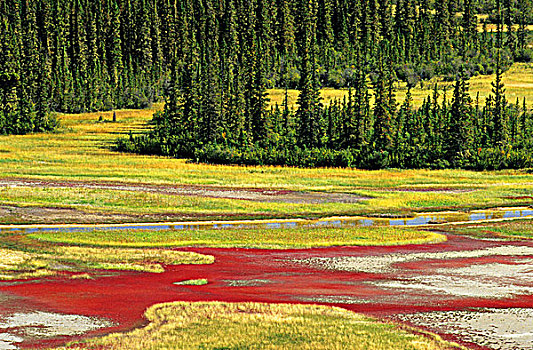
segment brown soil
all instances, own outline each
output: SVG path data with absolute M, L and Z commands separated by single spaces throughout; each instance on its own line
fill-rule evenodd
M 91 223 L 100 223 L 111 222 L 116 223 L 128 220 L 135 219 L 130 215 L 96 213 L 90 213 L 75 209 L 69 208 L 34 207 L 33 207 L 0 206 L 0 213 L 1 221 L 7 223 L 61 223 L 68 222 Z
M 194 214 L 172 213 L 136 214 L 104 213 L 105 212 L 87 211 L 65 207 L 22 207 L 7 205 L 0 205 L 0 224 L 106 224 L 139 223 L 153 222 L 215 220 L 262 218 L 266 217 L 271 218 L 276 218 L 271 215 L 253 214 L 242 215 L 240 214 Z
M 468 189 L 448 188 L 426 187 L 403 187 L 399 188 L 382 189 L 381 191 L 392 192 L 400 192 L 423 193 L 446 193 L 450 194 L 467 193 L 476 191 L 476 189 Z
M 102 182 L 65 181 L 37 180 L 21 178 L 6 178 L 0 180 L 0 187 L 22 187 L 45 188 L 74 188 L 121 191 L 144 192 L 169 195 L 205 197 L 244 200 L 263 202 L 294 203 L 310 204 L 329 203 L 355 203 L 368 198 L 346 193 L 312 192 L 305 192 L 271 189 L 247 188 L 240 188 L 205 186 L 179 185 L 157 185 L 142 183 Z

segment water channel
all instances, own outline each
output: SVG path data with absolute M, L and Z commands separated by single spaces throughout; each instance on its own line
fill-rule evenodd
M 439 224 L 469 222 L 478 222 L 533 217 L 533 208 L 524 207 L 522 208 L 504 208 L 473 211 L 469 212 L 453 211 L 430 213 L 423 213 L 408 217 L 396 217 L 392 216 L 382 217 L 377 216 L 373 217 L 356 216 L 352 217 L 332 217 L 315 220 L 301 219 L 261 220 L 221 221 L 191 222 L 138 223 L 118 224 L 98 224 L 92 225 L 80 224 L 58 225 L 0 225 L 0 232 L 19 231 L 26 233 L 52 231 L 75 232 L 86 232 L 98 230 L 155 230 L 159 231 L 170 230 L 226 229 L 252 229 L 256 228 L 269 229 L 295 228 L 302 227 L 312 228 L 323 227 L 341 227 L 400 226 L 421 226 L 431 224 Z

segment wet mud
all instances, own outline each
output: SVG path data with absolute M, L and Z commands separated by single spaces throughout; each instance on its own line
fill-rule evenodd
M 0 223 L 11 224 L 41 224 L 46 226 L 56 224 L 79 224 L 83 225 L 90 224 L 121 224 L 126 222 L 131 223 L 138 223 L 170 221 L 211 220 L 249 218 L 266 216 L 263 214 L 210 214 L 166 213 L 144 214 L 125 214 L 82 210 L 74 208 L 62 207 L 47 207 L 25 206 L 0 205 Z
M 492 308 L 472 308 L 474 309 L 455 311 L 442 311 L 414 314 L 398 315 L 397 319 L 430 329 L 445 331 L 460 337 L 463 341 L 467 341 L 494 349 L 509 350 L 530 350 L 533 346 L 533 328 L 532 324 L 533 316 L 533 309 L 529 308 L 510 308 L 506 309 Z
M 44 188 L 75 188 L 99 190 L 141 192 L 154 193 L 168 195 L 202 197 L 244 200 L 262 202 L 270 202 L 304 204 L 337 203 L 355 203 L 368 198 L 348 193 L 312 192 L 303 192 L 284 190 L 253 188 L 238 188 L 207 186 L 181 185 L 157 185 L 141 183 L 107 182 L 58 181 L 44 180 L 36 180 L 20 178 L 9 179 L 0 179 L 0 187 L 21 187 Z
M 37 283 L 0 284 L 0 296 L 5 296 L 0 312 L 0 320 L 16 313 L 49 312 L 66 315 L 80 315 L 114 323 L 111 327 L 87 331 L 85 337 L 108 332 L 128 330 L 143 324 L 143 313 L 148 307 L 158 303 L 177 301 L 202 301 L 300 303 L 333 305 L 369 315 L 403 322 L 439 333 L 446 339 L 459 342 L 476 349 L 519 349 L 533 331 L 532 309 L 533 305 L 533 241 L 510 242 L 479 240 L 451 235 L 446 243 L 389 247 L 342 247 L 299 250 L 273 250 L 194 248 L 182 249 L 215 256 L 216 260 L 213 265 L 193 266 L 166 266 L 166 272 L 160 274 L 128 273 L 88 280 L 51 279 Z M 23 348 L 60 342 L 78 337 L 46 338 L 24 338 L 23 332 L 13 334 L 0 328 L 5 337 L 16 336 L 24 339 L 12 344 Z M 207 279 L 209 284 L 200 286 L 175 285 L 175 281 Z M 524 325 L 509 333 L 505 325 L 511 318 Z M 12 303 L 26 305 L 24 310 L 9 310 Z
M 143 218 L 142 217 L 131 215 L 100 213 L 97 212 L 91 213 L 77 209 L 56 207 L 25 207 L 6 205 L 0 205 L 0 221 L 7 223 L 46 223 L 50 224 L 57 223 L 73 222 L 80 223 L 118 223 L 128 221 L 136 221 Z

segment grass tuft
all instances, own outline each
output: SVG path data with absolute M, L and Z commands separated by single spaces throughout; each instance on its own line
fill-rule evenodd
M 187 286 L 200 286 L 209 284 L 207 279 L 196 279 L 194 280 L 189 280 L 181 281 L 173 283 L 174 285 Z

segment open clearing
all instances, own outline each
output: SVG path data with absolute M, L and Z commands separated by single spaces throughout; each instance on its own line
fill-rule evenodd
M 518 99 L 522 102 L 523 98 L 530 99 L 533 88 L 533 65 L 529 64 L 514 64 L 504 75 L 503 83 L 506 85 L 506 95 L 508 100 L 513 103 Z M 437 83 L 439 87 L 440 100 L 441 102 L 444 94 L 444 88 L 447 92 L 447 98 L 450 99 L 453 94 L 453 82 L 444 82 L 438 76 L 429 82 L 423 82 L 422 86 L 419 85 L 415 88 L 411 90 L 414 106 L 420 106 L 427 97 L 433 95 L 434 84 Z M 485 76 L 476 76 L 470 79 L 470 95 L 475 101 L 479 92 L 480 103 L 483 105 L 485 100 L 491 92 L 491 82 L 494 81 L 495 75 L 487 75 Z M 337 99 L 342 99 L 348 95 L 348 89 L 325 89 L 321 91 L 322 102 L 328 104 Z M 280 89 L 269 90 L 271 104 L 282 105 L 285 98 L 285 91 Z M 404 101 L 407 91 L 406 83 L 398 83 L 397 88 L 396 98 L 399 103 Z M 288 98 L 289 106 L 297 108 L 298 90 L 288 90 Z

